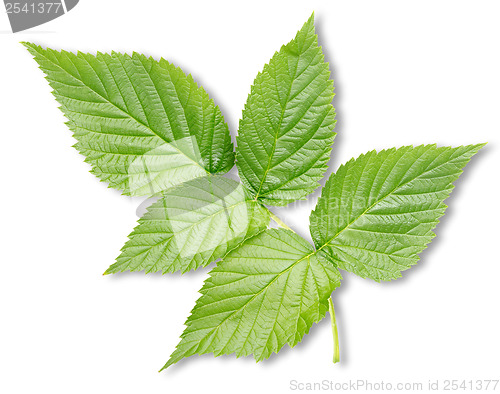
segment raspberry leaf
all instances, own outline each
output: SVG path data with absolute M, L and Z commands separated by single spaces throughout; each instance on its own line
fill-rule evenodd
M 309 243 L 293 232 L 283 229 L 269 229 L 248 240 L 240 247 L 229 253 L 222 263 L 212 270 L 201 291 L 201 295 L 186 323 L 187 327 L 182 335 L 180 343 L 163 369 L 186 357 L 196 354 L 212 353 L 216 356 L 235 353 L 237 357 L 253 354 L 257 362 L 267 358 L 274 352 L 278 352 L 284 345 L 295 346 L 309 330 L 313 324 L 321 320 L 329 308 L 328 299 L 333 290 L 340 285 L 341 276 L 336 267 L 321 254 L 317 255 Z
M 293 40 L 276 53 L 255 80 L 243 112 L 237 139 L 237 165 L 242 182 L 258 200 L 267 205 L 281 206 L 300 199 L 304 199 L 319 186 L 318 182 L 326 170 L 334 138 L 335 113 L 331 104 L 334 94 L 333 82 L 330 78 L 330 72 L 318 43 L 314 28 L 314 20 L 312 15 Z
M 386 281 L 401 277 L 401 272 L 416 264 L 422 251 L 435 235 L 433 231 L 447 207 L 444 202 L 453 189 L 453 185 L 470 159 L 485 144 L 477 144 L 454 148 L 431 145 L 413 147 L 409 146 L 380 151 L 371 151 L 342 165 L 327 181 L 315 209 L 310 216 L 310 230 L 317 248 L 326 252 L 337 263 L 339 268 L 376 281 Z
M 118 53 L 92 55 L 45 49 L 30 43 L 25 45 L 43 70 L 64 113 L 69 120 L 68 125 L 78 142 L 75 146 L 92 166 L 91 172 L 114 188 L 121 190 L 127 195 L 151 195 L 188 180 L 211 174 L 227 172 L 234 164 L 233 148 L 227 126 L 220 111 L 202 88 L 197 86 L 192 77 L 165 60 L 156 61 L 136 53 L 131 56 Z
M 163 273 L 179 271 L 184 272 L 204 266 L 222 257 L 246 239 L 266 229 L 269 223 L 269 211 L 251 198 L 239 182 L 219 176 L 210 176 L 192 180 L 166 191 L 160 199 L 149 207 L 147 212 L 139 221 L 138 225 L 131 234 L 115 264 L 108 268 L 105 274 L 127 271 L 163 272 Z

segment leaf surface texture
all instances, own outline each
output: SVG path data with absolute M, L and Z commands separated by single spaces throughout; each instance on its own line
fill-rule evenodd
M 55 96 L 68 120 L 68 124 L 78 142 L 75 146 L 92 166 L 91 172 L 114 188 L 121 190 L 128 195 L 151 195 L 188 180 L 211 174 L 227 172 L 234 164 L 233 148 L 227 126 L 220 111 L 202 88 L 197 86 L 192 77 L 163 59 L 159 61 L 135 53 L 131 56 L 118 53 L 92 55 L 47 49 L 28 43 L 24 43 L 46 75 Z
M 267 358 L 274 352 L 278 352 L 286 343 L 294 347 L 309 330 L 312 324 L 322 319 L 328 309 L 328 298 L 333 290 L 340 285 L 340 273 L 332 263 L 317 255 L 311 245 L 293 232 L 282 229 L 269 229 L 248 240 L 240 247 L 229 253 L 220 265 L 212 270 L 209 277 L 200 291 L 202 295 L 198 300 L 187 322 L 181 341 L 164 368 L 169 366 L 183 358 L 196 354 L 212 353 L 216 356 L 235 353 L 238 357 L 253 354 L 257 361 Z
M 266 229 L 269 223 L 269 211 L 251 198 L 239 182 L 219 176 L 209 176 L 192 180 L 166 191 L 160 199 L 149 207 L 147 213 L 139 220 L 139 224 L 129 236 L 129 238 L 116 262 L 107 270 L 106 274 L 127 271 L 143 271 L 147 273 L 160 271 L 164 273 L 179 271 L 184 272 L 204 266 L 222 257 L 246 239 Z
M 237 166 L 243 183 L 257 199 L 267 205 L 282 206 L 299 199 L 303 199 L 319 186 L 318 182 L 326 170 L 334 138 L 335 113 L 331 104 L 334 94 L 333 82 L 330 78 L 330 72 L 315 34 L 313 17 L 311 17 L 291 42 L 281 48 L 258 75 L 255 80 L 244 109 L 237 139 Z
M 328 253 L 341 269 L 352 272 L 362 277 L 380 281 L 390 280 L 401 277 L 401 272 L 416 264 L 422 251 L 435 235 L 433 231 L 447 207 L 444 202 L 454 188 L 453 183 L 459 176 L 469 160 L 483 145 L 479 144 L 454 148 L 431 145 L 413 147 L 409 146 L 377 152 L 372 151 L 348 162 L 328 179 L 316 206 L 310 217 L 310 228 L 316 247 Z

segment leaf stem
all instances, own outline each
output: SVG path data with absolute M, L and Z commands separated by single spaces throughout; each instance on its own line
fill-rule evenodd
M 339 350 L 338 330 L 336 320 L 335 312 L 333 302 L 331 296 L 328 300 L 329 306 L 329 310 L 331 321 L 333 340 L 333 363 L 336 363 L 340 361 Z
M 289 230 L 293 232 L 293 230 L 288 226 L 277 216 L 271 211 L 269 210 L 271 218 L 281 227 Z

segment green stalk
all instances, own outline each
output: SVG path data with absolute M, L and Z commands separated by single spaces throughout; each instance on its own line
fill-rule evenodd
M 277 216 L 272 212 L 269 210 L 268 210 L 272 219 L 281 227 L 284 228 L 293 232 L 293 230 L 289 227 Z
M 328 300 L 329 304 L 329 310 L 331 321 L 332 330 L 333 338 L 333 363 L 336 363 L 340 361 L 339 350 L 338 330 L 336 320 L 335 312 L 333 302 L 331 296 Z

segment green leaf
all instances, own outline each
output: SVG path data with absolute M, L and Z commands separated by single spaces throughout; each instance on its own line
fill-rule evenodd
M 192 77 L 163 59 L 159 62 L 136 53 L 131 56 L 117 53 L 92 55 L 45 49 L 30 43 L 24 43 L 44 71 L 64 114 L 69 120 L 68 124 L 78 142 L 75 146 L 92 166 L 91 172 L 114 188 L 121 190 L 128 195 L 151 195 L 182 182 L 212 173 L 225 173 L 234 165 L 233 148 L 227 126 L 220 111 L 202 88 L 197 86 Z
M 340 285 L 340 273 L 330 261 L 325 261 L 322 255 L 317 256 L 311 245 L 293 232 L 283 229 L 270 229 L 248 240 L 239 248 L 229 253 L 222 263 L 212 270 L 201 291 L 202 295 L 198 300 L 188 320 L 180 343 L 163 369 L 186 357 L 196 354 L 212 353 L 216 356 L 235 353 L 237 357 L 253 354 L 257 362 L 267 358 L 274 352 L 278 352 L 286 343 L 294 347 L 309 330 L 312 324 L 321 320 L 328 309 L 328 299 L 333 290 Z
M 334 138 L 335 113 L 331 103 L 334 95 L 333 81 L 329 79 L 330 73 L 314 31 L 314 20 L 312 15 L 293 40 L 276 53 L 255 80 L 243 112 L 237 139 L 237 164 L 241 180 L 258 200 L 267 205 L 280 206 L 304 198 L 319 186 L 318 182 L 326 170 Z
M 247 238 L 255 235 L 265 229 L 269 223 L 269 211 L 251 198 L 239 182 L 219 176 L 210 176 L 192 180 L 166 191 L 161 199 L 150 206 L 147 213 L 139 220 L 139 224 L 129 236 L 129 240 L 122 249 L 122 253 L 117 260 L 104 274 L 109 274 L 128 270 L 152 272 L 163 271 L 163 273 L 178 271 L 184 272 L 204 266 L 222 257 L 229 251 L 236 247 Z
M 422 251 L 435 235 L 433 230 L 447 207 L 443 202 L 451 193 L 454 181 L 458 178 L 468 161 L 485 144 L 477 144 L 454 148 L 431 145 L 384 150 L 380 152 L 372 151 L 348 162 L 328 179 L 316 206 L 310 217 L 310 228 L 316 247 L 327 252 L 340 268 L 377 281 L 401 278 L 401 272 L 416 264 Z

